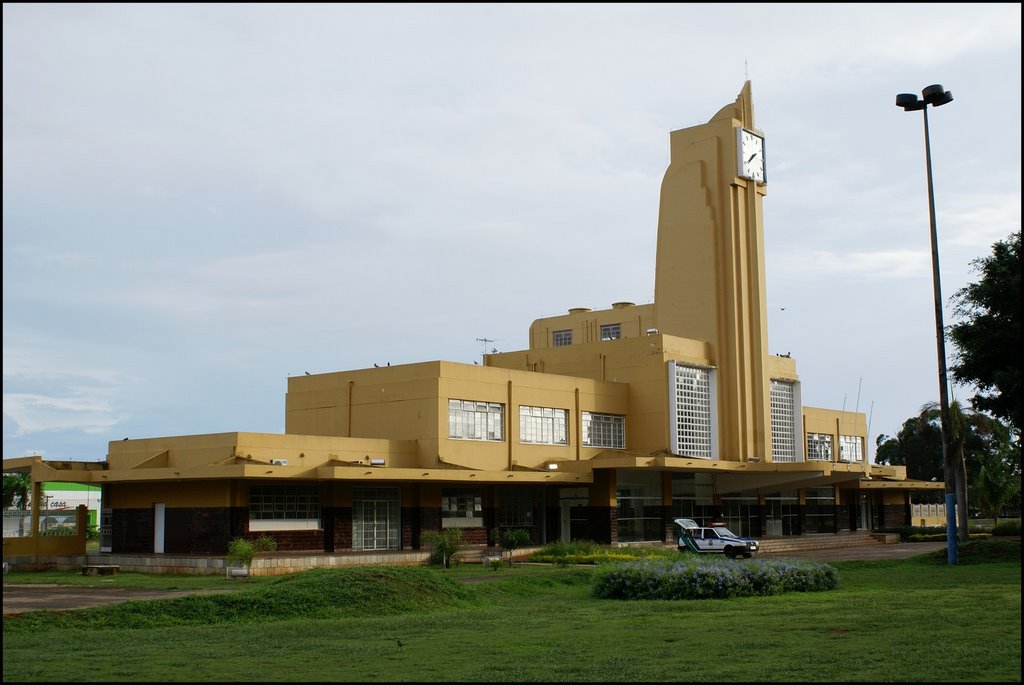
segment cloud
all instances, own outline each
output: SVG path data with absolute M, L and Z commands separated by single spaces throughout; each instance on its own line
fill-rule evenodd
M 57 397 L 23 393 L 3 393 L 4 417 L 12 420 L 16 426 L 13 436 L 18 438 L 41 432 L 64 430 L 77 430 L 89 434 L 101 433 L 116 425 L 118 421 L 110 402 L 87 396 L 77 397 Z M 82 389 L 83 395 L 87 389 Z
M 834 252 L 823 250 L 797 250 L 773 257 L 772 269 L 781 272 L 797 274 L 806 279 L 827 279 L 850 278 L 857 280 L 896 280 L 921 277 L 931 269 L 930 254 L 919 251 L 895 250 Z

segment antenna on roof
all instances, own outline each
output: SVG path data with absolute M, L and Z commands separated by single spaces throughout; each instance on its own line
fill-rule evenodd
M 487 352 L 487 344 L 495 341 L 496 340 L 485 338 L 477 338 L 475 339 L 483 344 L 482 359 L 483 362 L 483 357 Z

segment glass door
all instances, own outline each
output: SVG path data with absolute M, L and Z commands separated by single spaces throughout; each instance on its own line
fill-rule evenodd
M 395 488 L 356 488 L 353 495 L 353 550 L 396 550 L 400 548 L 400 507 L 399 490 Z

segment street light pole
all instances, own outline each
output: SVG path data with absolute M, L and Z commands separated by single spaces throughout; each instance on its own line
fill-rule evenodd
M 923 114 L 925 140 L 926 166 L 929 207 L 935 317 L 939 381 L 940 412 L 945 488 L 945 502 L 947 533 L 947 560 L 950 565 L 958 564 L 957 544 L 956 491 L 957 466 L 951 448 L 951 428 L 945 346 L 936 221 L 927 107 L 944 105 L 953 100 L 952 94 L 940 85 L 934 84 L 922 90 L 922 100 L 913 94 L 899 94 L 896 98 L 896 105 L 907 111 L 921 110 Z

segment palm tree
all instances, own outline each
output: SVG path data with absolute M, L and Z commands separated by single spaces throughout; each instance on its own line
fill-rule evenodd
M 979 507 L 985 516 L 992 518 L 994 524 L 998 523 L 999 512 L 1020 492 L 1021 483 L 1019 470 L 1015 471 L 1011 466 L 1011 462 L 1002 455 L 994 454 L 988 454 L 981 457 L 981 466 L 972 488 L 972 497 L 977 500 Z
M 957 512 L 958 542 L 965 542 L 969 541 L 968 516 L 967 477 L 964 446 L 970 431 L 985 436 L 1005 433 L 1006 427 L 998 421 L 987 415 L 967 407 L 963 407 L 958 400 L 954 400 L 949 407 L 950 434 L 948 443 L 955 469 L 954 476 Z M 939 405 L 935 402 L 930 402 L 922 406 L 918 419 L 921 423 L 933 423 L 941 418 Z

